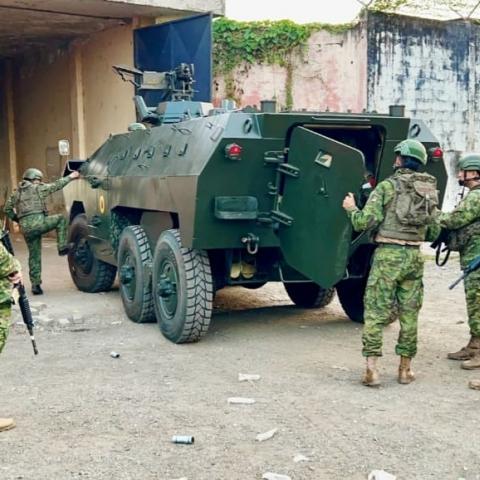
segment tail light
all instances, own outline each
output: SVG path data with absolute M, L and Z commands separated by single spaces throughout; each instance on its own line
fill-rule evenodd
M 237 144 L 233 143 L 232 144 L 228 144 L 225 148 L 225 156 L 229 159 L 234 160 L 238 160 L 241 158 L 242 150 L 243 150 L 241 146 Z

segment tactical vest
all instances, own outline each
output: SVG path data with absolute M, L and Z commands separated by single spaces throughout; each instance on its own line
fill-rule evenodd
M 456 230 L 449 230 L 446 245 L 450 250 L 460 252 L 464 250 L 472 238 L 480 235 L 480 217 L 469 224 Z M 480 187 L 477 187 L 471 191 L 480 190 Z
M 48 213 L 45 201 L 40 195 L 38 189 L 38 185 L 28 181 L 22 181 L 19 186 L 17 193 L 17 197 L 15 205 L 15 209 L 18 217 L 20 219 L 28 215 L 41 213 L 46 215 Z
M 384 221 L 379 226 L 378 233 L 380 237 L 409 242 L 425 242 L 427 227 L 432 219 L 434 208 L 438 206 L 438 194 L 435 177 L 425 173 L 414 172 L 410 173 L 398 172 L 387 180 L 393 184 L 395 192 L 394 198 L 385 207 Z

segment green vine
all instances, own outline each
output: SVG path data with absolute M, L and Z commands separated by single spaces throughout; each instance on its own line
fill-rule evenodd
M 312 33 L 321 30 L 325 30 L 334 33 L 342 33 L 351 28 L 352 24 L 333 25 L 317 23 L 303 24 L 297 24 L 289 20 L 271 21 L 241 22 L 225 18 L 220 18 L 213 22 L 213 66 L 215 75 L 224 75 L 242 64 L 264 64 L 277 65 L 285 67 L 291 54 L 295 52 L 301 53 Z

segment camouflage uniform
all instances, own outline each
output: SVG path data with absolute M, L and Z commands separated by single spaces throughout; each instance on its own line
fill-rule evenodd
M 459 245 L 460 261 L 462 270 L 474 259 L 480 255 L 480 217 L 480 185 L 470 191 L 452 213 L 441 213 L 438 218 L 440 225 L 445 228 L 452 231 L 457 232 L 461 235 L 462 230 L 471 225 L 474 230 L 477 223 L 476 232 L 468 236 L 468 238 Z M 480 269 L 469 275 L 464 281 L 464 285 L 467 307 L 469 328 L 472 337 L 480 337 Z
M 364 313 L 363 346 L 362 354 L 366 357 L 382 356 L 382 331 L 384 326 L 388 324 L 392 309 L 396 300 L 399 310 L 400 332 L 395 352 L 403 357 L 413 358 L 417 350 L 417 324 L 418 316 L 423 300 L 423 260 L 419 247 L 420 242 L 397 241 L 377 236 L 378 247 L 375 251 L 364 298 L 365 314 Z M 395 188 L 393 183 L 387 179 L 376 186 L 363 209 L 352 208 L 347 211 L 355 231 L 361 231 L 381 226 L 385 220 L 388 209 L 395 197 Z M 435 239 L 439 232 L 439 227 L 427 226 L 419 233 L 425 239 Z M 393 177 L 414 173 L 408 169 L 401 168 L 397 170 Z
M 48 215 L 45 206 L 45 200 L 47 196 L 65 187 L 72 179 L 68 177 L 63 177 L 52 183 L 35 185 L 27 180 L 21 182 L 18 189 L 10 196 L 5 206 L 5 212 L 10 219 L 19 222 L 21 231 L 24 236 L 29 252 L 29 272 L 30 280 L 32 285 L 41 285 L 41 243 L 42 235 L 55 229 L 57 233 L 57 244 L 59 251 L 66 246 L 67 240 L 67 231 L 68 227 L 67 222 L 63 215 Z M 25 188 L 33 188 L 38 196 L 39 201 L 44 205 L 43 212 L 36 211 L 23 216 L 19 210 L 20 192 Z
M 0 353 L 1 353 L 5 345 L 9 330 L 9 325 L 11 310 L 11 284 L 7 277 L 11 274 L 20 270 L 19 262 L 11 255 L 7 251 L 4 246 L 0 242 Z

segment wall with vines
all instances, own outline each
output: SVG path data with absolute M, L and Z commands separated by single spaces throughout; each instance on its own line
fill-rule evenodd
M 217 102 L 221 98 L 231 98 L 241 105 L 258 104 L 260 100 L 275 97 L 281 108 L 309 108 L 308 103 L 314 102 L 319 106 L 328 106 L 329 102 L 336 103 L 337 87 L 341 87 L 345 75 L 351 78 L 353 73 L 356 77 L 365 64 L 359 65 L 359 59 L 366 62 L 366 55 L 360 52 L 359 45 L 364 37 L 361 27 L 350 24 L 342 25 L 331 25 L 316 23 L 299 25 L 287 20 L 272 22 L 241 22 L 223 18 L 214 21 L 214 71 Z M 338 73 L 331 83 L 332 72 Z M 307 92 L 310 100 L 305 102 Z M 325 70 L 326 65 L 330 65 L 330 70 Z

